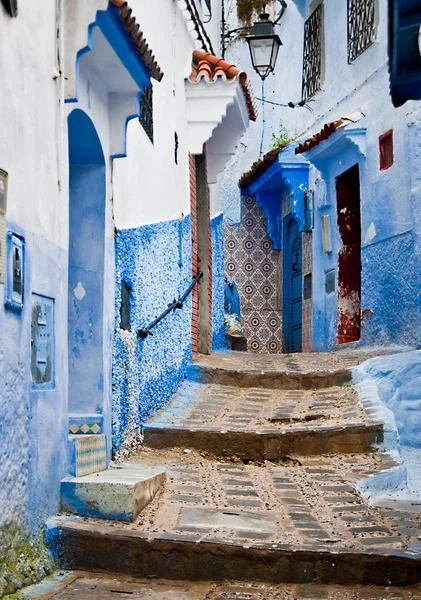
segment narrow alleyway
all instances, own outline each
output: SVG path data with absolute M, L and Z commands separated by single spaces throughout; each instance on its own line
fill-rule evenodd
M 363 411 L 351 382 L 351 367 L 377 353 L 344 351 L 329 354 L 264 356 L 235 353 L 203 357 L 190 366 L 188 379 L 170 403 L 144 426 L 145 446 L 130 462 L 167 469 L 166 483 L 134 523 L 119 523 L 95 519 L 56 518 L 50 528 L 57 536 L 62 567 L 104 571 L 139 577 L 153 577 L 195 581 L 262 581 L 270 583 L 369 585 L 410 585 L 419 582 L 421 518 L 415 513 L 369 507 L 355 488 L 360 479 L 395 466 L 389 455 L 374 450 L 375 443 L 382 441 L 382 424 Z M 411 598 L 411 592 L 362 591 L 317 588 L 308 592 L 289 586 L 246 594 L 214 587 L 195 597 L 187 585 L 179 598 Z

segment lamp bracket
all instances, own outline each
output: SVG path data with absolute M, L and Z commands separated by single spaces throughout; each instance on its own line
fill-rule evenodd
M 287 7 L 287 4 L 285 0 L 276 0 L 280 3 L 281 7 L 277 15 L 277 17 L 275 21 L 274 22 L 275 25 L 278 25 L 280 22 Z

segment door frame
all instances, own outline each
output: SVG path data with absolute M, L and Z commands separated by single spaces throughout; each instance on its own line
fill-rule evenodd
M 283 315 L 283 327 L 284 349 L 287 354 L 293 352 L 291 346 L 291 321 L 290 317 L 291 295 L 291 287 L 290 283 L 291 277 L 291 254 L 290 250 L 291 244 L 291 230 L 294 225 L 297 225 L 299 234 L 302 234 L 299 222 L 295 215 L 288 214 L 283 221 L 283 295 L 282 309 Z M 302 352 L 302 307 L 301 309 L 301 339 L 300 350 L 295 350 L 294 352 Z M 302 287 L 303 277 L 301 268 L 301 297 L 302 295 Z M 302 260 L 302 238 L 301 240 L 301 262 Z

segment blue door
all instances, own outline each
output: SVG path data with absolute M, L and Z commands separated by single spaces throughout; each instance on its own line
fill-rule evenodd
M 283 314 L 287 318 L 286 337 L 287 352 L 300 352 L 302 348 L 302 240 L 297 221 L 293 220 L 288 228 L 288 239 L 287 243 L 288 255 L 288 271 L 286 280 L 287 294 L 287 309 Z

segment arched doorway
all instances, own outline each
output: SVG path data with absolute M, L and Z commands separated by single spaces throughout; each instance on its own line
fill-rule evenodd
M 283 313 L 284 331 L 285 349 L 287 353 L 300 352 L 302 349 L 302 235 L 300 230 L 298 221 L 294 218 L 290 218 L 286 221 L 284 241 L 284 300 Z
M 104 274 L 106 171 L 104 156 L 98 135 L 90 118 L 81 109 L 74 109 L 68 117 L 69 161 L 69 241 L 68 274 L 68 365 L 69 413 L 79 415 L 90 415 L 102 413 L 104 392 Z

